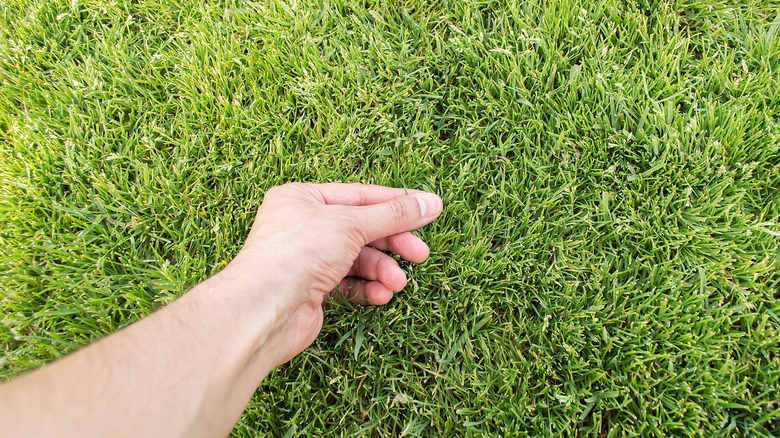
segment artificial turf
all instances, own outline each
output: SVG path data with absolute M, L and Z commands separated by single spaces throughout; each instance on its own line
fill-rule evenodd
M 623 436 L 780 435 L 780 4 L 759 0 L 734 4 L 723 1 L 405 1 L 5 0 L 0 8 L 0 378 L 8 379 L 56 359 L 161 307 L 223 267 L 240 247 L 266 189 L 287 182 L 361 182 L 435 190 L 446 202 L 442 218 L 417 233 L 431 245 L 431 259 L 419 266 L 407 265 L 410 286 L 382 308 L 329 305 L 322 334 L 308 350 L 267 376 L 233 432 L 233 436 Z

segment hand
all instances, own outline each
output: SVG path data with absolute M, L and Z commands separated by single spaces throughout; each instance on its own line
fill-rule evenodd
M 363 304 L 385 304 L 406 284 L 406 276 L 392 257 L 380 251 L 391 251 L 412 262 L 423 262 L 428 256 L 428 246 L 408 231 L 429 223 L 441 213 L 442 202 L 435 194 L 356 184 L 290 184 L 268 190 L 243 249 L 223 271 L 193 288 L 176 301 L 140 321 L 46 367 L 0 386 L 0 423 L 8 436 L 227 436 L 259 384 L 274 366 L 284 363 L 307 347 L 316 337 L 322 326 L 324 300 L 334 289 Z M 364 278 L 366 282 L 344 279 L 349 276 Z
M 390 251 L 411 262 L 421 263 L 429 256 L 428 246 L 409 231 L 433 221 L 442 211 L 442 200 L 434 194 L 418 191 L 357 184 L 311 184 L 293 183 L 273 188 L 267 192 L 244 247 L 221 275 L 243 284 L 243 289 L 259 295 L 258 305 L 275 307 L 278 363 L 285 363 L 312 343 L 321 329 L 323 318 L 322 304 L 334 290 L 361 304 L 385 304 L 408 283 L 405 274 L 394 259 L 381 251 Z M 285 279 L 272 290 L 252 290 L 252 286 L 269 277 Z

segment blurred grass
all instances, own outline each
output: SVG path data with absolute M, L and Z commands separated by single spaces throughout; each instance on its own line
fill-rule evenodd
M 433 249 L 428 263 L 408 267 L 410 286 L 384 308 L 328 307 L 324 330 L 312 348 L 268 376 L 234 431 L 233 436 L 482 436 L 780 435 L 780 139 L 780 5 L 768 0 L 734 4 L 718 1 L 543 1 L 401 2 L 339 0 L 323 2 L 9 0 L 0 5 L 0 279 L 0 377 L 8 379 L 65 354 L 152 312 L 224 266 L 241 245 L 265 189 L 289 181 L 360 181 L 440 192 L 447 206 L 441 219 L 419 232 Z

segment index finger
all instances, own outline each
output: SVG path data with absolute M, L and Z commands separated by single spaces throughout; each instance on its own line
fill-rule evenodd
M 319 192 L 322 196 L 326 204 L 357 206 L 371 205 L 385 202 L 389 200 L 410 194 L 423 193 L 419 190 L 400 188 L 395 188 L 376 185 L 370 185 L 358 183 L 326 183 L 322 184 L 312 184 L 311 187 Z

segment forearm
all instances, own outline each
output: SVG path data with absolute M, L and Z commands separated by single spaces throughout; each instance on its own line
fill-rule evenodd
M 254 305 L 258 295 L 271 286 L 233 281 L 227 273 L 202 283 L 175 302 L 145 319 L 53 364 L 0 387 L 0 422 L 9 436 L 117 436 L 117 432 L 126 436 L 224 436 L 230 431 L 259 383 L 280 359 L 270 337 L 276 329 L 276 316 L 272 307 Z

